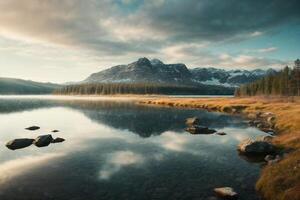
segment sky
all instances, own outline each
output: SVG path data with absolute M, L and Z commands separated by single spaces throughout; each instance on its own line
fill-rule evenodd
M 201 67 L 217 67 L 227 69 L 266 69 L 271 67 L 279 69 L 287 65 L 292 66 L 293 61 L 300 57 L 300 0 L 294 0 L 163 0 L 37 0 L 0 0 L 0 77 L 11 77 L 37 81 L 62 83 L 73 81 L 81 81 L 91 74 L 118 64 L 127 64 L 133 62 L 141 57 L 157 58 L 166 63 L 185 63 L 188 68 Z

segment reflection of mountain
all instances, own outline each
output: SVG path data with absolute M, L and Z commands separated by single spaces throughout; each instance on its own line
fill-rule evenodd
M 202 125 L 217 129 L 232 125 L 233 126 L 242 126 L 242 121 L 235 117 L 218 113 L 210 113 L 205 111 L 170 108 L 163 108 L 134 105 L 135 104 L 127 102 L 105 101 L 68 101 L 31 99 L 0 100 L 0 113 L 18 112 L 42 108 L 59 107 L 57 106 L 68 107 L 79 111 L 87 117 L 96 122 L 118 129 L 126 129 L 143 137 L 149 137 L 152 135 L 157 135 L 169 130 L 172 131 L 181 131 L 186 127 L 185 122 L 186 118 L 195 116 L 199 117 Z
M 207 126 L 213 128 L 221 128 L 232 125 L 239 126 L 243 125 L 241 121 L 235 117 L 218 113 L 210 113 L 205 111 L 195 110 L 189 110 L 170 108 L 147 107 L 143 106 L 139 106 L 129 103 L 105 102 L 84 102 L 77 104 L 68 105 L 75 109 L 79 110 L 89 118 L 96 122 L 102 123 L 117 129 L 126 129 L 139 135 L 142 137 L 149 137 L 152 135 L 157 135 L 169 130 L 172 131 L 182 131 L 186 127 L 185 122 L 186 118 L 196 116 L 201 119 L 201 125 Z

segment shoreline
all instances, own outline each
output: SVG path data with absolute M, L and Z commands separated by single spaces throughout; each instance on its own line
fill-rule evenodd
M 199 99 L 191 98 L 159 98 L 141 100 L 137 103 L 143 105 L 152 106 L 175 107 L 182 108 L 203 109 L 214 112 L 222 112 L 232 114 L 238 114 L 243 116 L 247 116 L 259 112 L 270 112 L 275 114 L 276 118 L 276 123 L 275 127 L 276 131 L 276 136 L 271 142 L 279 148 L 290 149 L 294 151 L 277 163 L 272 165 L 268 165 L 262 168 L 260 176 L 256 184 L 256 188 L 266 199 L 275 200 L 300 200 L 300 134 L 300 97 L 286 98 L 268 98 L 260 97 L 228 98 L 203 98 Z

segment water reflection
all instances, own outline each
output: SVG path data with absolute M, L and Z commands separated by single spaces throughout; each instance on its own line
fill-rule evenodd
M 233 186 L 245 200 L 251 200 L 259 199 L 254 189 L 254 184 L 259 172 L 259 165 L 250 163 L 240 158 L 236 151 L 236 146 L 239 141 L 248 136 L 255 137 L 262 134 L 259 130 L 248 127 L 240 118 L 218 113 L 209 113 L 204 111 L 182 110 L 167 108 L 154 108 L 139 106 L 129 102 L 104 102 L 39 100 L 0 100 L 0 141 L 2 145 L 0 149 L 0 199 L 53 199 L 57 200 L 70 199 L 164 199 L 208 199 L 213 195 L 212 188 L 222 186 Z M 4 143 L 14 138 L 27 137 L 34 138 L 38 135 L 50 133 L 55 128 L 61 131 L 57 133 L 51 133 L 55 137 L 64 137 L 66 141 L 58 145 L 51 145 L 45 148 L 35 148 L 31 146 L 27 148 L 15 151 L 11 151 L 5 148 Z M 200 118 L 203 125 L 226 132 L 227 136 L 209 135 L 191 135 L 184 131 L 186 118 L 196 116 Z M 42 129 L 31 132 L 23 129 L 31 125 L 38 125 Z

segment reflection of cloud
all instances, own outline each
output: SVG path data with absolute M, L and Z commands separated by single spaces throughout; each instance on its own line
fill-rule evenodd
M 162 136 L 158 139 L 161 139 L 157 142 L 161 143 L 162 147 L 163 147 L 166 149 L 174 151 L 186 151 L 185 145 L 190 141 L 191 137 L 187 137 L 187 135 L 179 134 L 178 134 L 174 132 L 165 132 L 165 133 L 161 135 Z
M 52 154 L 47 154 L 39 156 L 29 156 L 13 160 L 8 161 L 0 164 L 0 184 L 2 184 L 14 177 L 21 175 L 31 170 L 35 167 L 39 166 L 52 159 L 54 159 L 62 156 L 65 154 L 58 154 L 50 153 Z
M 122 167 L 136 164 L 140 164 L 144 162 L 144 158 L 139 154 L 137 154 L 131 151 L 120 151 L 108 155 L 109 157 L 106 164 L 100 172 L 100 178 L 103 179 L 108 179 L 115 173 L 119 171 Z

